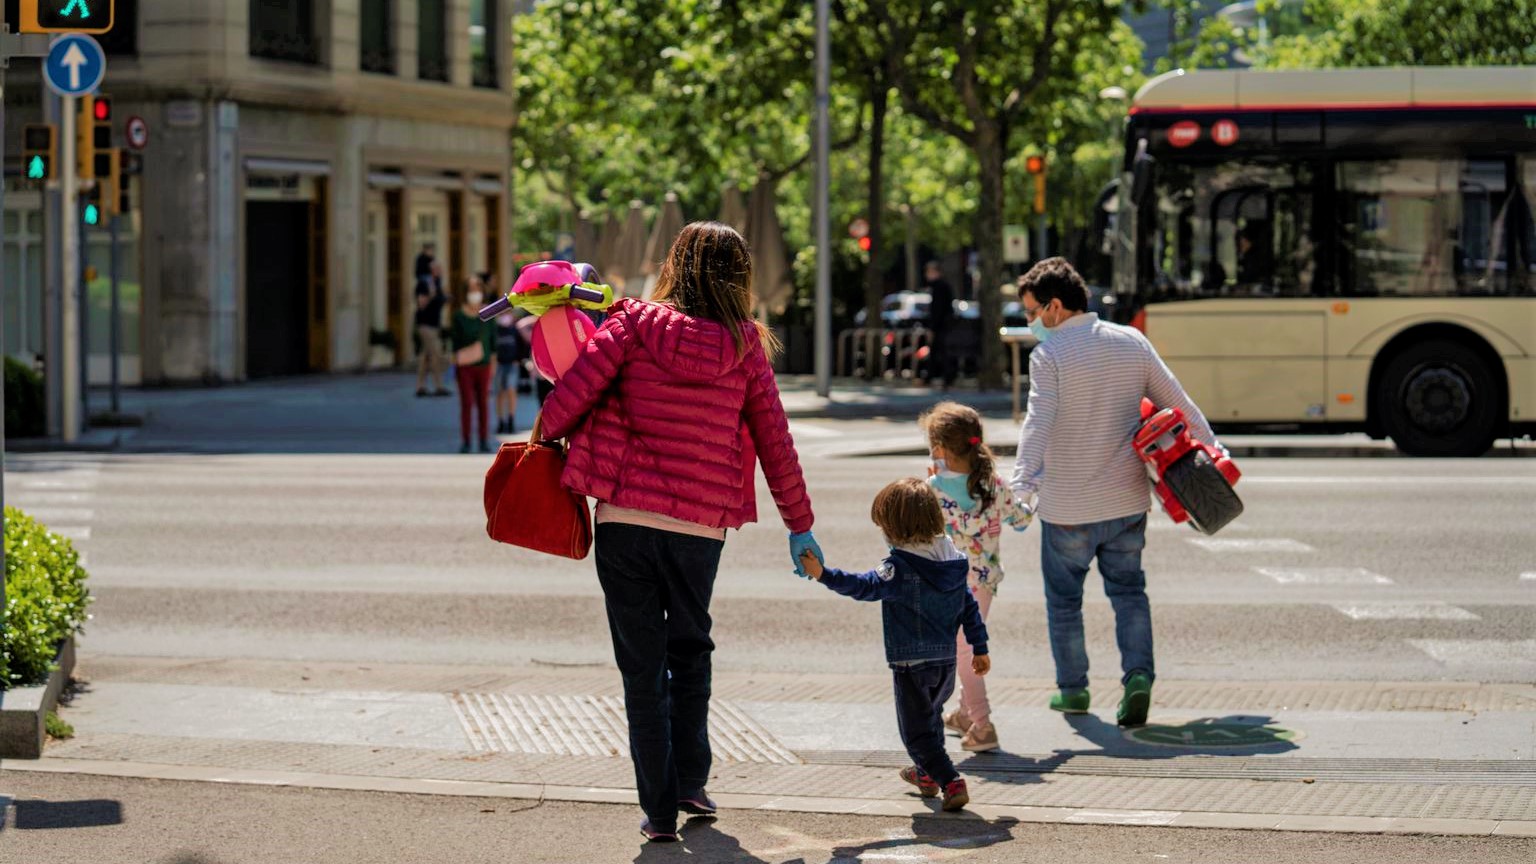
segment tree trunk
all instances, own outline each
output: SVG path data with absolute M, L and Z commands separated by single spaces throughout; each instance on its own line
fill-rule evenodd
M 865 377 L 870 380 L 877 376 L 877 368 L 873 354 L 879 348 L 871 332 L 882 328 L 881 307 L 883 288 L 879 260 L 883 245 L 882 230 L 885 195 L 883 176 L 883 155 L 889 87 L 882 76 L 877 76 L 871 87 L 871 124 L 868 159 L 869 179 L 866 219 L 868 223 L 871 246 L 865 272 L 864 290 L 866 330 L 865 347 Z
M 1003 230 L 1005 194 L 1006 127 L 995 120 L 976 124 L 975 154 L 977 158 L 980 186 L 975 234 L 980 273 L 975 295 L 980 307 L 981 341 L 980 383 L 983 389 L 1000 388 L 1004 381 L 1003 345 L 999 331 L 1002 319 L 1001 299 Z

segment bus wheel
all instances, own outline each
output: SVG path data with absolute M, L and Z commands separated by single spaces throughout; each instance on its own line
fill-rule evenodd
M 1485 358 L 1470 347 L 1456 341 L 1436 340 L 1411 346 L 1391 358 L 1380 379 L 1374 402 L 1382 413 L 1383 426 L 1397 447 L 1410 456 L 1460 457 L 1482 455 L 1491 447 L 1498 427 L 1502 402 L 1497 391 L 1497 377 Z
M 1163 480 L 1179 503 L 1185 508 L 1195 529 L 1204 534 L 1214 534 L 1243 512 L 1243 504 L 1232 487 L 1206 452 L 1195 448 L 1165 470 Z

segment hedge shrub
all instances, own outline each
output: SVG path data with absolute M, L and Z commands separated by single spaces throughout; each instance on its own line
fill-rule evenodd
M 78 563 L 78 554 L 69 540 L 53 533 L 16 508 L 4 508 L 5 602 L 0 622 L 4 650 L 0 652 L 0 689 L 43 683 L 51 671 L 57 642 L 80 631 L 89 617 L 86 611 L 91 599 L 85 586 L 86 572 Z
M 4 358 L 4 431 L 7 437 L 39 437 L 44 434 L 46 421 L 42 378 L 28 366 L 8 356 Z

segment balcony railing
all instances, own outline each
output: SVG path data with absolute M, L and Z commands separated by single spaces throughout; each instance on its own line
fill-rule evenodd
M 423 55 L 419 57 L 418 68 L 418 77 L 422 80 L 445 82 L 450 81 L 451 73 L 451 65 L 446 57 L 431 57 Z
M 396 73 L 396 60 L 394 52 L 388 48 L 380 49 L 365 49 L 361 53 L 360 64 L 362 71 L 378 74 L 391 75 Z
M 302 33 L 290 32 L 253 31 L 251 35 L 250 52 L 252 56 L 274 60 L 312 65 L 318 65 L 320 61 L 321 43 L 318 37 Z

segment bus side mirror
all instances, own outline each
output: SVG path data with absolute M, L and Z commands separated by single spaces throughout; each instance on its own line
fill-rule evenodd
M 1155 161 L 1148 153 L 1148 141 L 1144 138 L 1138 141 L 1136 154 L 1132 163 L 1132 181 L 1130 193 L 1131 202 L 1138 210 L 1145 204 L 1151 191 Z

